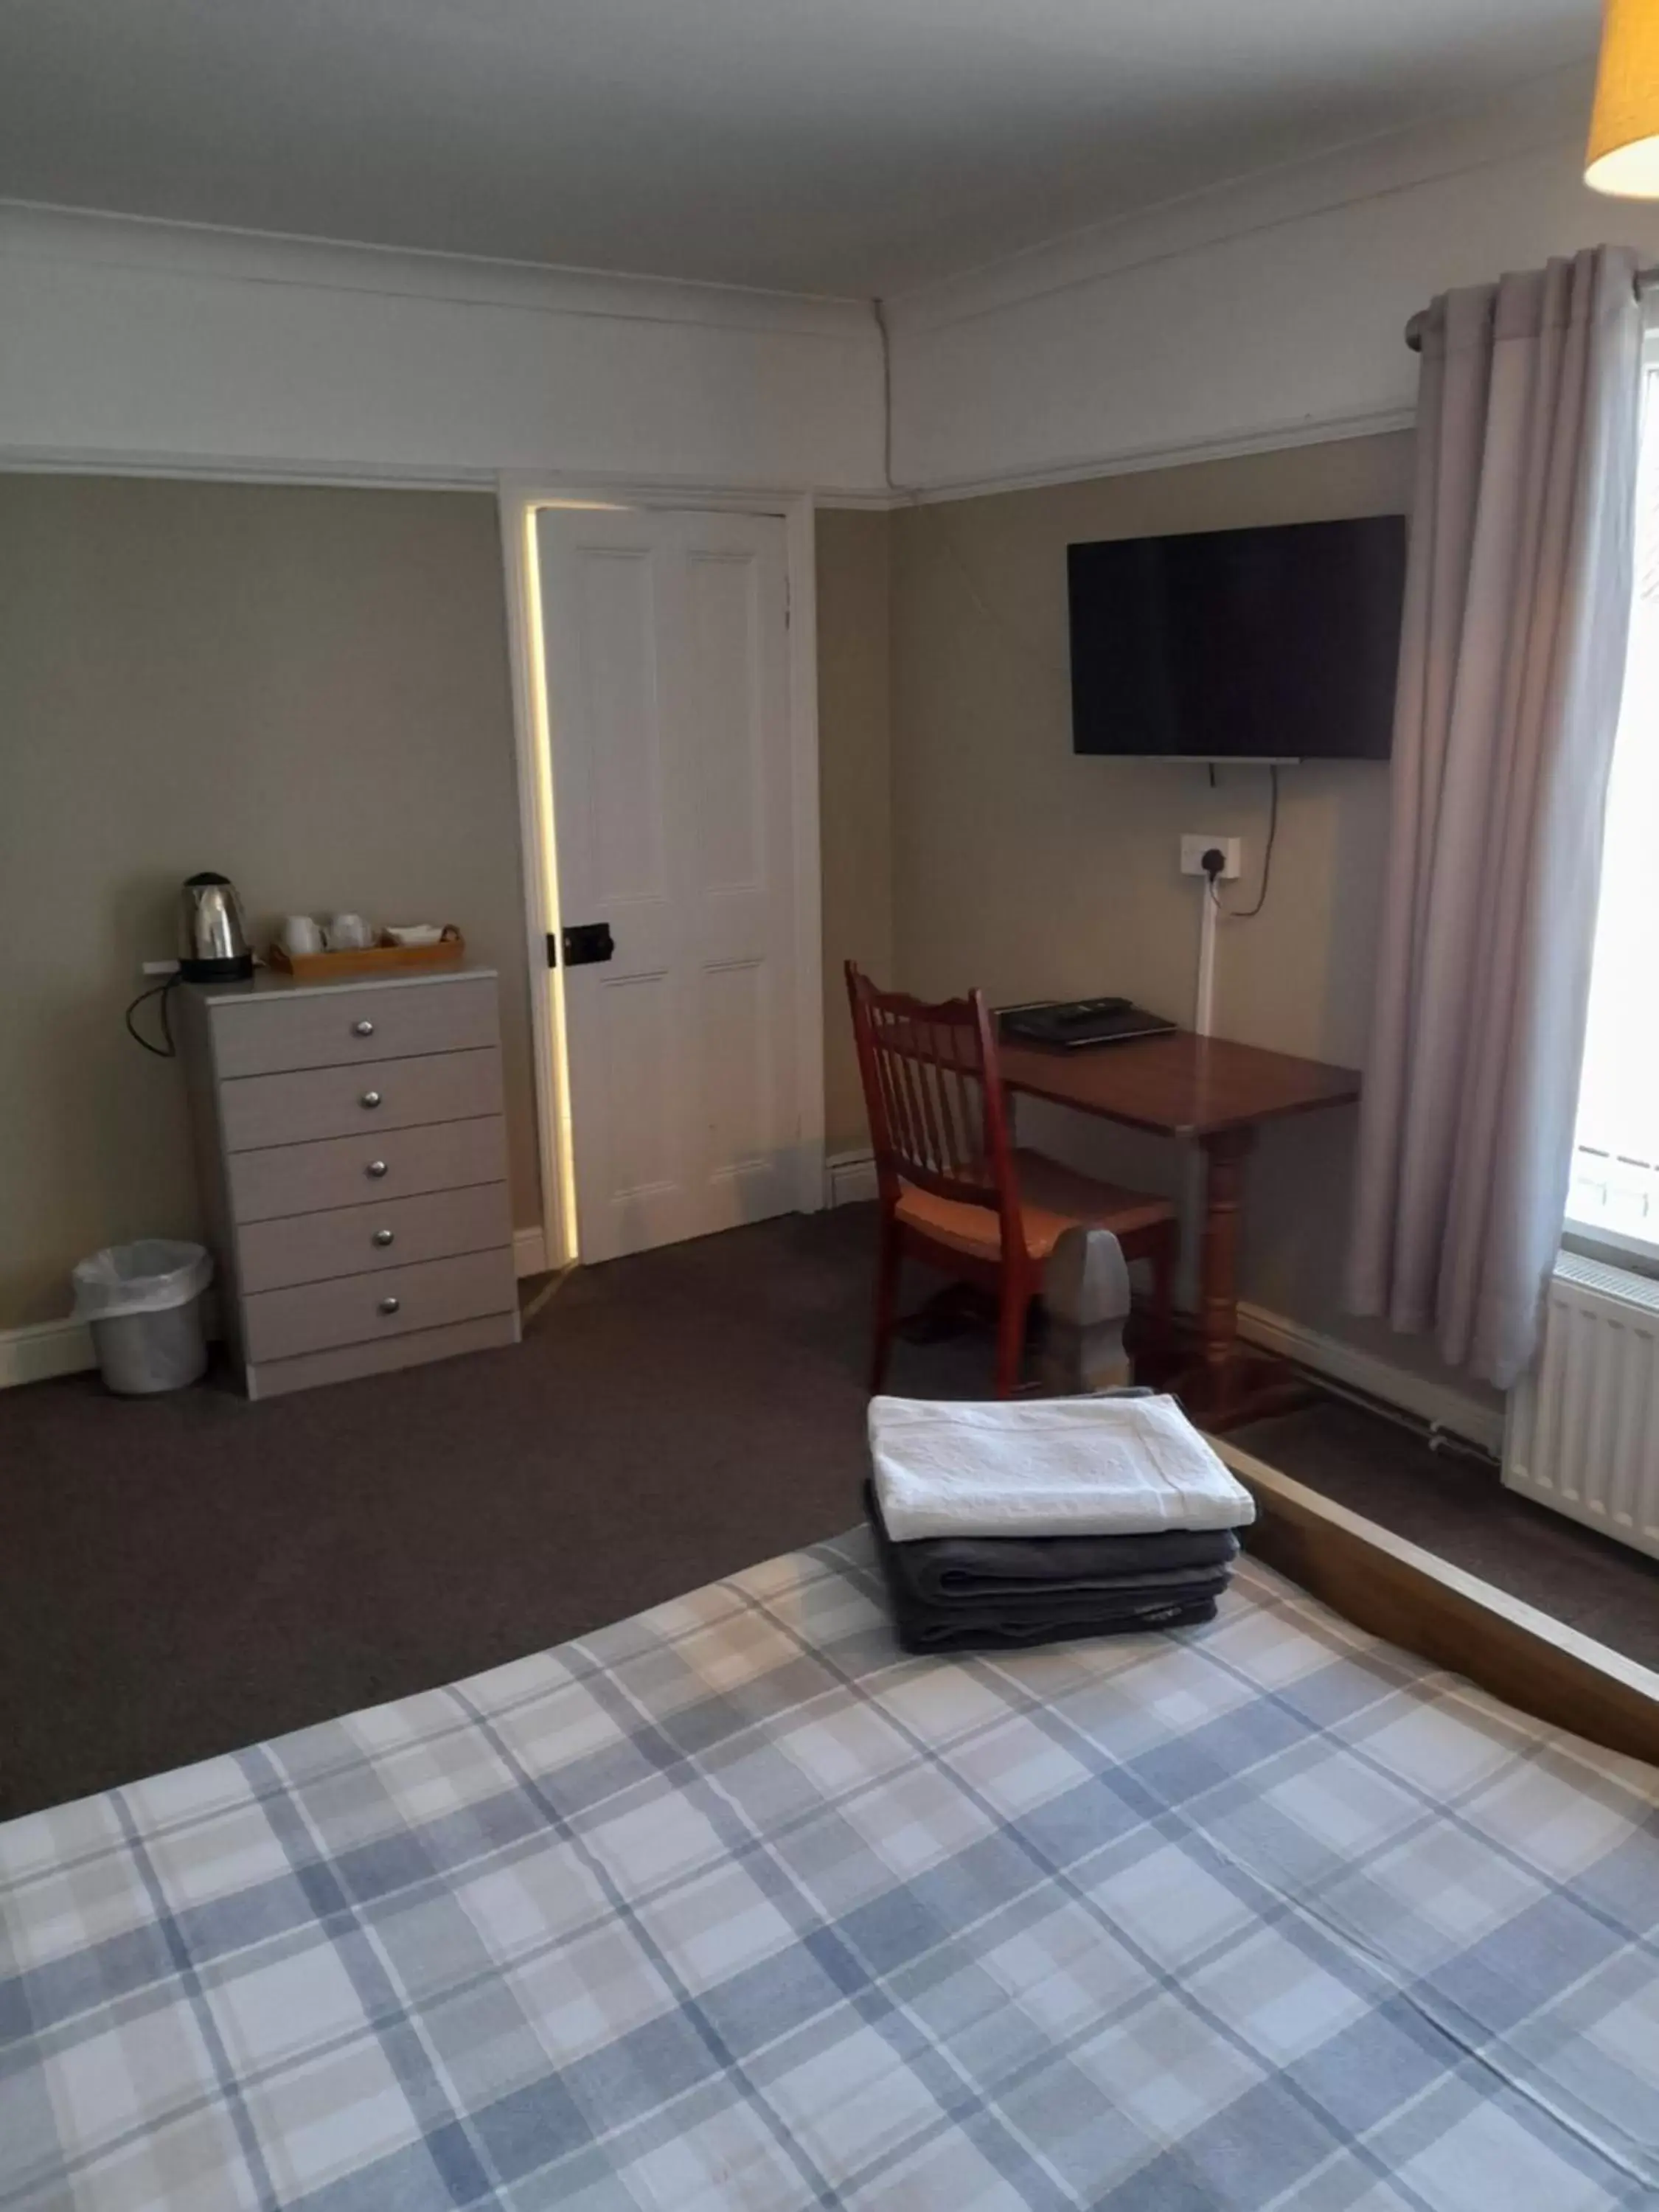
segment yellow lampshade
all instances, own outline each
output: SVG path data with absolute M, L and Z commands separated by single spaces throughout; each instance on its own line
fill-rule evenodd
M 1659 0 L 1607 0 L 1599 70 L 1587 156 L 1586 183 L 1595 190 L 1616 197 L 1659 199 Z

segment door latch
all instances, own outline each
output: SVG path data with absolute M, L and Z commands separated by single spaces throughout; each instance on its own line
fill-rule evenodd
M 549 967 L 558 967 L 562 957 L 566 968 L 609 962 L 616 949 L 610 925 L 601 922 L 566 927 L 556 939 L 550 932 L 546 939 Z

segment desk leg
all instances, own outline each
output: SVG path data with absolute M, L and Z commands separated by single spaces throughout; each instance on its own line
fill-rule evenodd
M 1202 1141 L 1206 1163 L 1200 1259 L 1200 1328 L 1203 1367 L 1202 1396 L 1206 1413 L 1224 1417 L 1231 1411 L 1240 1376 L 1237 1322 L 1237 1257 L 1243 1164 L 1254 1144 L 1253 1130 L 1224 1131 Z
M 1238 1339 L 1236 1274 L 1243 1168 L 1254 1142 L 1253 1130 L 1224 1132 L 1203 1140 L 1206 1170 L 1200 1261 L 1200 1361 L 1176 1385 L 1199 1425 L 1218 1431 L 1306 1403 L 1307 1387 L 1284 1362 L 1249 1351 Z

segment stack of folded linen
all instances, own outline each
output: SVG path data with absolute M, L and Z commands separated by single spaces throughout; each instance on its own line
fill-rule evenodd
M 1235 1531 L 1254 1519 L 1254 1502 L 1170 1397 L 1135 1394 L 990 1403 L 944 1403 L 877 1397 L 868 1415 L 872 1474 L 865 1496 L 902 1645 L 912 1651 L 988 1649 L 1200 1623 L 1212 1619 L 1240 1547 Z

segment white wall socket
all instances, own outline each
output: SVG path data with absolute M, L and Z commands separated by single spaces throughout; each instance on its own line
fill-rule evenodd
M 1186 876 L 1202 876 L 1205 872 L 1202 864 L 1202 855 L 1212 848 L 1218 848 L 1224 855 L 1224 864 L 1220 872 L 1221 880 L 1237 879 L 1241 871 L 1241 838 L 1198 833 L 1182 835 L 1180 872 Z

